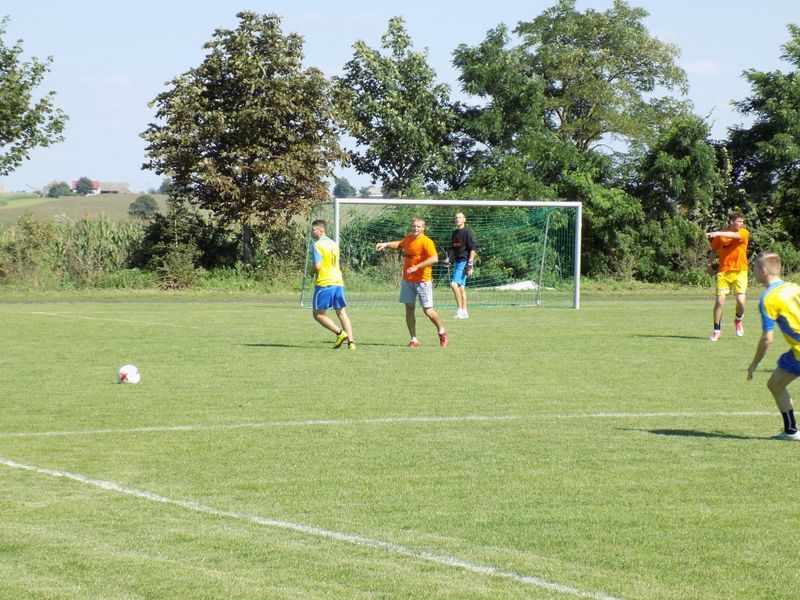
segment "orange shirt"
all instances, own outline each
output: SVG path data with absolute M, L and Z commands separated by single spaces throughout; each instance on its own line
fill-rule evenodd
M 433 241 L 425 235 L 421 234 L 416 237 L 410 234 L 402 239 L 398 247 L 405 250 L 403 269 L 403 278 L 412 283 L 419 283 L 432 280 L 432 267 L 428 266 L 421 269 L 410 274 L 406 272 L 408 268 L 438 254 Z
M 742 239 L 735 239 L 723 237 L 716 237 L 711 240 L 711 247 L 718 253 L 719 259 L 719 273 L 748 271 L 747 249 L 749 238 L 749 232 L 743 228 L 737 231 Z

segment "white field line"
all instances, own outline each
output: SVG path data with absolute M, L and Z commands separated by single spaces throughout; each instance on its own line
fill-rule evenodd
M 84 484 L 150 501 L 176 506 L 190 510 L 215 516 L 236 519 L 274 528 L 289 530 L 303 534 L 336 541 L 418 559 L 483 575 L 508 579 L 521 583 L 577 597 L 592 598 L 598 600 L 619 600 L 604 593 L 587 591 L 536 577 L 502 570 L 492 566 L 476 564 L 453 556 L 441 555 L 422 550 L 416 550 L 394 543 L 283 520 L 234 511 L 218 509 L 191 501 L 173 499 L 149 492 L 123 486 L 113 482 L 94 479 L 81 474 L 23 464 L 1 457 L 0 464 L 12 468 L 55 477 L 68 479 Z
M 178 328 L 185 329 L 205 330 L 208 328 L 196 326 L 180 325 L 172 323 L 152 322 L 137 320 L 131 320 L 115 318 L 97 317 L 92 317 L 61 312 L 51 312 L 36 311 L 28 314 L 39 316 L 46 316 L 97 321 L 102 321 L 141 325 L 147 325 Z
M 292 420 L 231 424 L 196 424 L 97 429 L 32 432 L 0 432 L 0 438 L 67 436 L 160 432 L 168 432 L 249 429 L 258 429 L 274 427 L 343 426 L 401 423 L 486 422 L 532 420 L 593 419 L 617 419 L 703 417 L 732 417 L 775 416 L 773 411 L 732 411 L 730 412 L 666 412 L 557 414 L 532 416 L 516 415 L 419 416 L 370 418 L 366 419 L 326 419 Z

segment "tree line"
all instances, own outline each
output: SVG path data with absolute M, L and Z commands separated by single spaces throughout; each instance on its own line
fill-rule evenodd
M 687 94 L 687 74 L 676 64 L 680 49 L 653 36 L 642 23 L 648 12 L 618 0 L 607 11 L 576 10 L 575 0 L 559 0 L 531 20 L 492 28 L 476 46 L 461 44 L 451 53 L 464 101 L 436 77 L 425 51 L 416 50 L 401 16 L 390 19 L 378 49 L 357 40 L 341 75 L 327 79 L 318 68 L 303 66 L 303 38 L 282 31 L 280 16 L 240 12 L 238 28 L 215 30 L 202 63 L 175 77 L 152 102 L 156 117 L 141 135 L 147 144 L 143 167 L 169 178 L 171 200 L 198 206 L 217 226 L 238 228 L 244 262 L 252 261 L 253 248 L 308 212 L 312 204 L 329 198 L 328 183 L 339 165 L 348 165 L 371 178 L 388 196 L 477 199 L 568 199 L 584 202 L 583 268 L 586 275 L 628 277 L 652 281 L 696 281 L 702 272 L 707 246 L 703 232 L 721 225 L 730 209 L 746 212 L 754 250 L 770 248 L 782 252 L 791 268 L 800 268 L 800 92 L 800 27 L 787 23 L 788 41 L 780 48 L 789 72 L 744 71 L 752 94 L 733 103 L 752 125 L 731 127 L 725 140 L 712 140 L 707 119 L 695 113 Z M 57 141 L 61 131 L 52 122 L 62 117 L 52 106 L 40 114 L 40 133 L 47 142 Z M 14 168 L 25 148 L 0 156 L 0 168 Z M 0 152 L 19 134 L 0 129 Z M 340 142 L 345 136 L 354 142 L 347 149 Z

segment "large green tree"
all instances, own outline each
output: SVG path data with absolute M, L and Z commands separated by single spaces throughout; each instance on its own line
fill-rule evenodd
M 622 0 L 614 0 L 613 7 L 603 13 L 590 9 L 580 13 L 575 7 L 575 0 L 560 0 L 532 21 L 519 23 L 514 31 L 521 37 L 521 48 L 529 54 L 528 68 L 542 79 L 547 103 L 545 115 L 549 125 L 565 141 L 570 141 L 581 151 L 588 151 L 610 136 L 629 142 L 648 135 L 649 130 L 658 125 L 666 111 L 683 110 L 687 107 L 651 96 L 660 89 L 686 91 L 686 74 L 675 63 L 679 53 L 676 46 L 665 43 L 650 35 L 642 21 L 648 14 L 644 9 L 631 7 Z
M 339 108 L 344 130 L 355 139 L 356 147 L 350 154 L 353 165 L 360 172 L 371 176 L 373 181 L 379 181 L 385 193 L 399 196 L 414 191 L 414 186 L 435 187 L 452 176 L 452 136 L 455 130 L 455 114 L 450 104 L 448 86 L 435 82 L 436 74 L 428 64 L 426 52 L 414 51 L 402 17 L 392 17 L 382 40 L 382 49 L 387 51 L 386 56 L 359 40 L 354 45 L 354 57 L 345 66 L 343 76 L 334 80 L 340 104 Z
M 749 201 L 756 212 L 759 219 L 766 223 L 772 223 L 778 234 L 783 231 L 796 247 L 800 242 L 800 26 L 789 24 L 790 40 L 782 46 L 781 57 L 795 68 L 786 73 L 777 70 L 769 72 L 749 70 L 743 74 L 752 87 L 752 95 L 735 104 L 741 112 L 753 120 L 752 125 L 734 128 L 731 132 L 729 144 L 734 165 L 734 184 L 741 198 Z
M 212 211 L 221 223 L 242 223 L 245 261 L 250 259 L 250 227 L 270 229 L 286 225 L 294 214 L 307 210 L 312 203 L 329 198 L 327 180 L 332 174 L 334 165 L 347 158 L 339 146 L 332 118 L 329 84 L 319 69 L 303 67 L 302 36 L 282 33 L 280 17 L 240 11 L 236 30 L 218 29 L 205 47 L 209 52 L 201 64 L 172 80 L 169 89 L 154 99 L 157 122 L 151 123 L 142 136 L 148 143 L 146 150 L 149 159 L 142 167 L 167 176 L 173 181 L 170 194 L 182 196 L 201 208 Z
M 45 147 L 63 140 L 62 134 L 67 117 L 62 111 L 54 106 L 55 91 L 51 91 L 34 100 L 34 92 L 41 83 L 52 62 L 51 56 L 44 60 L 33 59 L 24 62 L 19 58 L 22 53 L 21 40 L 9 47 L 3 41 L 8 18 L 4 17 L 0 22 L 0 176 L 9 174 L 22 164 L 34 147 Z

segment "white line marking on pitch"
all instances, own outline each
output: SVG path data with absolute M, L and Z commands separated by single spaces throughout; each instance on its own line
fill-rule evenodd
M 155 322 L 150 322 L 138 320 L 130 320 L 114 318 L 100 317 L 93 317 L 71 314 L 72 313 L 49 312 L 38 311 L 36 312 L 30 312 L 30 315 L 59 317 L 97 321 L 106 321 L 142 325 L 148 325 L 188 329 L 205 330 L 206 328 L 197 326 L 179 325 L 171 323 Z
M 93 479 L 81 474 L 23 464 L 0 457 L 0 463 L 8 467 L 59 478 L 64 478 L 106 490 L 120 493 L 155 502 L 181 507 L 186 509 L 219 517 L 226 517 L 328 539 L 423 560 L 441 565 L 458 568 L 475 573 L 508 579 L 529 585 L 578 597 L 592 598 L 599 600 L 619 600 L 602 592 L 585 591 L 570 586 L 553 582 L 536 577 L 503 570 L 490 566 L 470 562 L 456 557 L 415 550 L 394 543 L 283 520 L 269 518 L 251 514 L 219 509 L 193 502 L 168 498 L 154 493 L 127 487 L 109 481 Z
M 490 422 L 528 420 L 614 418 L 664 418 L 687 417 L 728 417 L 773 416 L 775 412 L 767 411 L 733 411 L 729 412 L 703 412 L 595 413 L 527 416 L 517 415 L 503 415 L 497 416 L 485 415 L 447 416 L 389 417 L 361 419 L 321 419 L 230 424 L 202 424 L 147 426 L 128 428 L 119 428 L 33 432 L 0 432 L 0 438 L 19 437 L 37 437 L 158 432 L 168 432 L 249 429 L 276 427 L 331 426 L 351 426 L 377 424 L 404 423 L 475 422 Z

